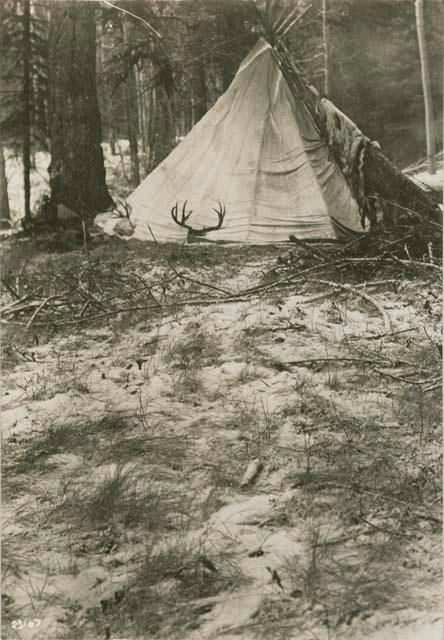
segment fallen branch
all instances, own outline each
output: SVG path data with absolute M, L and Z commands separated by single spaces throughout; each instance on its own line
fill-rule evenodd
M 414 328 L 409 328 L 392 332 L 379 334 L 366 336 L 352 336 L 347 339 L 351 340 L 359 340 L 357 339 L 371 340 L 382 339 L 380 338 L 390 337 L 409 332 L 417 331 L 417 327 L 412 327 Z
M 330 257 L 322 251 L 318 249 L 313 248 L 304 241 L 300 239 L 293 235 L 290 235 L 289 238 L 290 242 L 297 245 L 302 247 L 303 249 L 316 258 L 321 258 L 327 262 L 330 261 Z
M 330 281 L 322 280 L 312 280 L 312 282 L 317 282 L 334 288 L 338 288 L 346 291 L 353 292 L 360 297 L 364 299 L 372 305 L 379 312 L 383 319 L 386 332 L 390 332 L 392 329 L 391 323 L 385 311 L 372 297 L 365 293 L 360 291 L 355 287 L 348 285 L 336 283 Z
M 46 305 L 48 303 L 52 300 L 56 298 L 58 296 L 52 295 L 42 301 L 31 317 L 26 326 L 26 329 L 29 329 L 32 324 L 39 313 Z
M 375 372 L 383 376 L 388 377 L 396 381 L 420 387 L 424 385 L 433 385 L 433 389 L 428 387 L 427 390 L 432 390 L 438 387 L 442 378 L 441 376 L 431 379 L 413 380 L 392 374 L 386 372 L 379 369 L 375 367 L 371 367 Z
M 0 280 L 3 285 L 15 298 L 20 299 L 20 297 L 16 290 L 3 279 L 5 278 L 1 278 Z
M 6 306 L 1 308 L 0 313 L 6 313 L 10 311 L 15 311 L 19 305 L 26 301 L 29 297 L 28 295 L 25 295 L 12 303 Z

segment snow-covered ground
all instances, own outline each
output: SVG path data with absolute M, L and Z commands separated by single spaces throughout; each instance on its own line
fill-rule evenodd
M 422 171 L 417 173 L 413 176 L 415 180 L 420 182 L 424 184 L 433 189 L 438 191 L 443 189 L 444 181 L 444 169 L 440 167 L 435 174 L 431 174 L 426 171 Z
M 14 153 L 11 149 L 5 149 L 6 178 L 8 185 L 8 192 L 11 218 L 14 225 L 24 216 L 24 175 L 22 158 Z M 39 200 L 45 193 L 49 193 L 49 180 L 47 171 L 50 161 L 50 155 L 46 152 L 42 151 L 35 154 L 35 165 L 31 172 L 31 210 L 34 210 Z

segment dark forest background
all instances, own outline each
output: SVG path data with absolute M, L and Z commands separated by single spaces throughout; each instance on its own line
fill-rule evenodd
M 48 89 L 51 83 L 62 91 L 74 67 L 91 64 L 85 52 L 95 57 L 95 70 L 87 82 L 95 84 L 100 113 L 96 128 L 100 141 L 109 143 L 112 153 L 122 153 L 118 140 L 129 140 L 127 152 L 131 157 L 131 183 L 135 185 L 158 164 L 227 89 L 241 61 L 260 35 L 257 12 L 251 2 L 239 0 L 138 0 L 118 2 L 119 10 L 104 2 L 43 2 L 39 0 L 1 0 L 1 144 L 31 157 L 36 150 L 49 150 L 57 134 L 54 130 L 54 110 Z M 401 167 L 413 162 L 426 154 L 423 93 L 415 20 L 415 8 L 413 0 L 332 0 L 328 2 L 297 0 L 301 17 L 285 41 L 303 75 L 323 93 L 326 88 L 326 61 L 328 74 L 328 95 L 370 138 L 378 140 L 387 156 Z M 425 2 L 425 27 L 430 66 L 434 114 L 439 138 L 442 129 L 443 59 L 443 3 L 438 0 Z M 64 11 L 73 6 L 83 6 L 85 15 L 80 23 L 77 47 L 85 55 L 74 60 L 69 41 L 59 43 L 56 27 Z M 82 137 L 82 118 L 88 118 L 87 112 L 71 115 L 74 135 Z M 327 9 L 326 18 L 328 60 L 325 55 L 322 9 L 324 3 Z

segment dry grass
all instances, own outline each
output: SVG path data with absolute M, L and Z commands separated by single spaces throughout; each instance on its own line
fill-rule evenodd
M 277 569 L 285 581 L 285 591 L 266 603 L 254 623 L 258 632 L 283 636 L 315 619 L 320 636 L 340 637 L 342 625 L 350 625 L 379 609 L 391 612 L 410 604 L 407 594 L 416 577 L 411 567 L 412 548 L 439 539 L 442 465 L 440 432 L 441 408 L 438 390 L 425 391 L 424 385 L 406 384 L 378 374 L 362 359 L 382 360 L 388 374 L 433 376 L 441 364 L 439 347 L 420 333 L 375 341 L 350 338 L 334 347 L 357 361 L 353 366 L 339 362 L 316 362 L 289 370 L 280 378 L 272 378 L 276 365 L 258 351 L 276 336 L 258 304 L 257 325 L 241 332 L 232 344 L 230 358 L 247 363 L 233 383 L 210 395 L 205 390 L 205 367 L 215 368 L 228 359 L 219 334 L 213 334 L 206 321 L 184 325 L 180 333 L 139 353 L 132 343 L 130 356 L 148 361 L 146 384 L 152 369 L 169 374 L 173 382 L 171 401 L 161 392 L 154 406 L 141 395 L 132 412 L 113 413 L 44 424 L 45 432 L 3 441 L 5 498 L 21 504 L 16 523 L 27 528 L 21 543 L 34 556 L 49 544 L 65 557 L 64 571 L 76 578 L 87 564 L 109 567 L 116 587 L 100 601 L 92 602 L 80 627 L 73 603 L 64 603 L 69 623 L 80 637 L 182 637 L 198 626 L 212 605 L 199 599 L 238 589 L 244 579 L 236 566 L 238 555 L 226 556 L 212 545 L 205 524 L 211 515 L 236 492 L 250 459 L 259 457 L 265 465 L 255 484 L 241 490 L 253 493 L 294 489 L 294 498 L 280 507 L 258 532 L 265 536 L 279 528 L 293 529 L 305 547 L 304 554 L 287 557 Z M 207 281 L 221 281 L 251 256 L 257 260 L 277 254 L 277 249 L 234 249 L 227 275 L 225 247 L 132 246 L 112 241 L 92 250 L 88 261 L 80 251 L 48 257 L 36 249 L 23 269 L 24 252 L 10 262 L 10 283 L 20 273 L 22 292 L 27 285 L 48 292 L 61 290 L 49 272 L 76 282 L 83 268 L 92 278 L 87 291 L 105 300 L 134 286 L 133 276 L 161 266 L 157 280 L 177 268 L 202 270 Z M 34 368 L 21 381 L 27 401 L 49 398 L 56 392 L 92 394 L 88 368 L 81 365 L 78 351 L 91 345 L 81 330 L 47 370 Z M 125 312 L 114 321 L 98 320 L 90 326 L 104 326 L 102 338 L 117 340 L 140 324 L 140 337 L 152 332 L 160 316 L 181 319 L 176 307 L 150 314 Z M 9 362 L 12 368 L 32 357 L 33 341 L 49 339 L 51 331 L 36 325 L 20 345 L 19 327 L 8 334 Z M 328 342 L 315 325 L 313 333 L 286 332 L 285 344 L 297 359 L 300 342 L 312 340 L 314 360 Z M 331 276 L 344 283 L 384 277 L 384 267 L 349 266 Z M 16 537 L 5 545 L 6 571 L 20 578 L 26 564 Z M 259 367 L 267 367 L 271 379 L 260 394 L 256 390 Z M 197 293 L 181 284 L 166 293 L 170 300 Z M 279 265 L 262 280 L 271 283 L 289 271 L 289 265 Z M 362 409 L 370 395 L 382 403 L 365 413 Z M 275 308 L 282 303 L 282 288 L 269 294 Z M 33 604 L 44 602 L 45 588 L 30 595 Z M 345 312 L 362 307 L 362 300 L 345 302 Z M 335 308 L 330 319 L 339 324 L 343 309 Z M 289 262 L 296 273 L 302 265 L 299 258 Z M 283 394 L 281 405 L 276 408 L 276 389 Z M 7 603 L 7 616 L 19 614 Z M 123 353 L 119 367 L 129 364 Z M 121 560 L 130 551 L 131 561 Z
M 185 402 L 193 395 L 204 394 L 204 390 L 201 372 L 202 367 L 217 364 L 222 352 L 216 337 L 198 323 L 192 321 L 184 329 L 181 336 L 177 338 L 166 346 L 163 353 L 163 361 L 171 370 L 172 383 L 174 397 L 179 400 Z
M 408 569 L 410 548 L 427 535 L 438 541 L 442 525 L 441 515 L 442 481 L 441 431 L 438 427 L 441 405 L 439 392 L 428 393 L 425 397 L 416 387 L 398 384 L 393 387 L 393 417 L 388 417 L 385 405 L 381 407 L 381 414 L 360 418 L 353 414 L 353 402 L 349 406 L 349 413 L 313 393 L 313 389 L 302 387 L 302 392 L 285 414 L 295 421 L 295 429 L 303 435 L 303 446 L 293 452 L 293 471 L 288 479 L 302 491 L 294 512 L 290 511 L 289 516 L 293 526 L 305 527 L 305 555 L 287 558 L 281 569 L 290 582 L 295 604 L 287 603 L 281 616 L 299 621 L 299 611 L 307 607 L 316 612 L 319 623 L 333 630 L 352 623 L 357 618 L 363 620 L 379 609 L 391 610 L 418 605 L 409 599 L 407 585 L 414 584 L 417 576 Z M 264 619 L 264 631 L 268 628 Z

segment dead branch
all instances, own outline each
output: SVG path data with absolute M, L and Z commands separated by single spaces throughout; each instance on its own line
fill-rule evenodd
M 392 329 L 391 323 L 385 311 L 372 297 L 365 293 L 358 290 L 357 288 L 350 285 L 346 284 L 335 283 L 330 281 L 324 280 L 311 280 L 317 283 L 322 284 L 354 293 L 368 302 L 379 312 L 383 319 L 386 332 L 390 332 Z
M 1 282 L 5 288 L 9 291 L 14 298 L 20 299 L 20 297 L 16 290 L 10 285 L 8 283 L 4 278 L 0 278 Z
M 57 297 L 55 295 L 51 295 L 42 301 L 40 305 L 37 308 L 31 317 L 26 326 L 27 330 L 31 326 L 37 316 L 44 307 L 52 300 Z
M 326 261 L 330 261 L 331 258 L 321 250 L 312 248 L 309 244 L 293 235 L 290 235 L 289 238 L 290 242 L 297 245 L 302 247 L 306 251 L 313 256 L 317 258 L 319 257 Z

